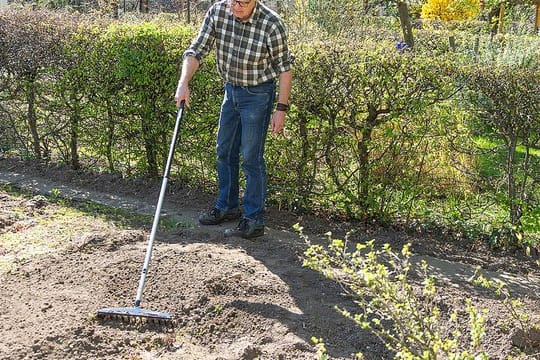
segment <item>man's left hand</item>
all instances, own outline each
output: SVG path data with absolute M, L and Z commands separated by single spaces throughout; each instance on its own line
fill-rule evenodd
M 283 131 L 285 126 L 285 122 L 286 112 L 284 111 L 274 111 L 271 121 L 271 130 L 273 134 L 277 134 Z

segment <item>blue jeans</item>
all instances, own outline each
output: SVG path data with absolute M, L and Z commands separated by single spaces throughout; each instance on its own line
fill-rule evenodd
M 265 223 L 263 218 L 267 186 L 266 181 L 266 166 L 264 158 L 265 141 L 275 98 L 276 87 L 275 82 L 271 81 L 255 86 L 246 87 L 233 85 L 229 83 L 225 83 L 225 94 L 221 109 L 217 139 L 218 197 L 216 203 L 217 208 L 223 210 L 231 210 L 239 207 L 239 177 L 240 155 L 243 157 L 241 165 L 246 179 L 246 186 L 243 201 L 243 217 L 255 221 L 260 224 Z

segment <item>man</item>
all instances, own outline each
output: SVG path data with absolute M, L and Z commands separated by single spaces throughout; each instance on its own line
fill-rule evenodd
M 218 195 L 214 209 L 200 216 L 199 222 L 204 225 L 216 225 L 228 220 L 241 219 L 237 228 L 225 230 L 225 236 L 240 236 L 244 238 L 252 238 L 264 235 L 264 215 L 266 192 L 266 167 L 264 157 L 264 148 L 266 135 L 269 125 L 273 134 L 277 134 L 283 130 L 292 80 L 292 57 L 288 47 L 286 27 L 277 14 L 256 0 L 221 0 L 211 6 L 206 15 L 199 33 L 184 54 L 182 70 L 175 97 L 178 106 L 183 99 L 189 107 L 189 82 L 199 67 L 201 61 L 215 45 L 218 72 L 225 82 L 225 92 L 220 114 L 217 142 Z M 239 198 L 239 180 L 240 154 L 242 159 L 241 166 L 246 177 L 246 187 L 243 200 L 243 215 L 240 209 Z M 277 105 L 274 110 L 277 79 L 279 83 Z

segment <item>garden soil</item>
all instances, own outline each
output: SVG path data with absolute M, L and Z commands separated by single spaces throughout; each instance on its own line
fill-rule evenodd
M 336 311 L 335 305 L 353 312 L 358 309 L 339 285 L 302 266 L 305 242 L 291 227 L 296 223 L 301 224 L 312 241 L 324 241 L 324 234 L 331 229 L 336 236 L 343 236 L 348 230 L 355 229 L 354 241 L 374 240 L 378 243 L 390 243 L 396 250 L 410 241 L 416 261 L 426 260 L 436 277 L 442 311 L 454 308 L 464 311 L 463 298 L 471 298 L 477 307 L 487 309 L 487 331 L 484 342 L 491 359 L 503 359 L 512 354 L 520 354 L 521 358 L 539 358 L 540 348 L 534 333 L 522 329 L 510 320 L 508 308 L 491 292 L 473 287 L 468 281 L 477 266 L 488 276 L 501 278 L 508 283 L 514 295 L 522 300 L 526 311 L 536 316 L 540 307 L 540 279 L 536 253 L 529 256 L 517 252 L 495 253 L 480 243 L 469 243 L 427 233 L 414 233 L 372 225 L 330 222 L 320 218 L 296 215 L 274 208 L 268 208 L 266 236 L 252 240 L 222 237 L 222 231 L 236 223 L 201 227 L 197 222 L 198 213 L 212 205 L 212 196 L 199 189 L 189 189 L 171 181 L 164 206 L 164 215 L 178 225 L 171 230 L 158 232 L 142 304 L 144 308 L 171 313 L 175 318 L 174 327 L 167 327 L 144 323 L 126 323 L 96 320 L 95 313 L 101 307 L 132 307 L 145 253 L 149 231 L 148 227 L 88 226 L 74 222 L 72 231 L 58 233 L 47 240 L 55 246 L 36 255 L 19 257 L 6 251 L 1 238 L 10 232 L 31 231 L 36 225 L 35 214 L 57 211 L 58 204 L 38 194 L 62 196 L 79 201 L 87 200 L 151 215 L 159 193 L 160 181 L 122 179 L 118 176 L 91 174 L 61 166 L 50 166 L 7 158 L 0 158 L 0 181 L 32 192 L 22 199 L 0 189 L 0 262 L 11 262 L 11 268 L 0 273 L 0 359 L 245 359 L 319 359 L 312 337 L 323 339 L 329 359 L 354 359 L 357 352 L 362 352 L 366 359 L 391 359 L 393 355 L 376 336 L 359 328 Z

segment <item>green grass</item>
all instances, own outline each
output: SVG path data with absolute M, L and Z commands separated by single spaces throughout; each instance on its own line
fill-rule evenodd
M 100 219 L 104 221 L 109 222 L 122 229 L 145 228 L 150 228 L 153 221 L 153 215 L 140 214 L 134 211 L 101 204 L 90 201 L 75 201 L 62 198 L 61 194 L 53 190 L 50 199 L 60 204 L 77 209 L 85 215 Z M 159 230 L 164 231 L 174 230 L 178 228 L 185 228 L 192 225 L 171 217 L 161 217 L 159 225 Z
M 478 159 L 479 172 L 482 176 L 491 177 L 497 177 L 502 176 L 503 169 L 506 167 L 506 162 L 507 152 L 502 143 L 493 140 L 485 137 L 477 137 L 475 140 L 476 145 L 482 150 L 486 151 L 487 153 L 479 156 Z M 518 163 L 522 161 L 526 154 L 526 147 L 521 145 L 516 148 L 516 157 L 515 162 Z M 540 149 L 529 149 L 530 155 L 540 160 Z
M 15 219 L 14 223 L 1 229 L 0 238 L 0 272 L 8 271 L 17 263 L 23 262 L 33 257 L 58 251 L 68 245 L 73 237 L 86 232 L 106 229 L 111 225 L 105 221 L 87 215 L 79 209 L 63 205 L 59 203 L 50 202 L 46 205 L 38 208 L 33 208 L 28 204 L 34 195 L 11 187 L 1 186 L 0 191 L 10 196 L 10 201 L 3 208 L 3 216 Z
M 0 185 L 0 192 L 9 196 L 8 200 L 3 204 L 1 213 L 2 219 L 10 219 L 0 230 L 0 273 L 11 270 L 15 264 L 25 261 L 33 257 L 62 250 L 70 244 L 72 239 L 80 237 L 85 234 L 96 232 L 97 233 L 113 230 L 136 229 L 150 229 L 152 224 L 153 216 L 143 215 L 132 211 L 116 208 L 87 201 L 83 202 L 74 201 L 62 198 L 60 193 L 52 191 L 52 195 L 45 197 L 49 203 L 39 208 L 33 208 L 28 204 L 35 195 L 26 191 L 7 185 Z M 160 231 L 170 231 L 191 225 L 172 218 L 165 218 L 160 221 Z

